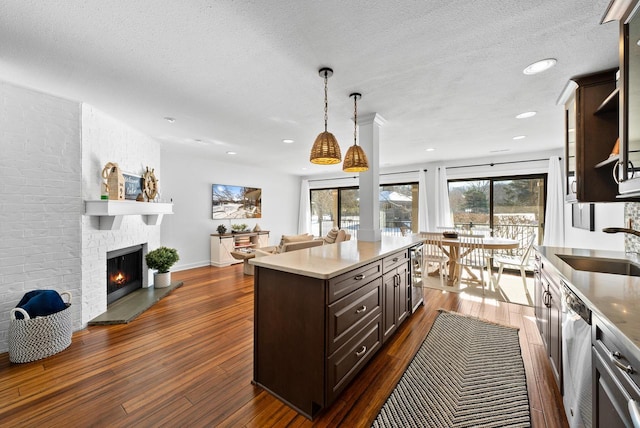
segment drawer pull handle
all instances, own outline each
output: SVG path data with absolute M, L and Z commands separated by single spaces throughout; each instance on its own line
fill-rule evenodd
M 353 278 L 356 280 L 361 280 L 365 278 L 366 277 L 364 273 L 363 275 L 362 273 L 357 275 Z
M 358 357 L 360 357 L 366 353 L 367 349 L 367 347 L 363 345 L 359 352 L 358 350 L 355 355 Z
M 393 260 L 393 262 L 396 262 L 400 259 L 398 257 L 394 257 Z
M 632 366 L 630 365 L 625 365 L 618 360 L 621 358 L 623 358 L 620 353 L 616 351 L 611 353 L 611 357 L 610 360 L 620 369 L 624 371 L 629 374 L 633 374 L 634 370 Z
M 640 428 L 640 410 L 638 406 L 638 402 L 634 400 L 629 400 L 628 403 L 628 408 L 629 412 L 634 428 Z
M 362 307 L 356 310 L 356 313 L 359 314 L 365 312 L 367 309 L 366 305 L 363 305 Z

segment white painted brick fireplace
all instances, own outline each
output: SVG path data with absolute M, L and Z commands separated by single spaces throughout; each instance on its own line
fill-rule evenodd
M 161 234 L 160 225 L 147 225 L 141 215 L 126 215 L 118 230 L 99 230 L 99 217 L 85 215 L 85 200 L 100 199 L 101 170 L 107 162 L 117 162 L 123 171 L 140 175 L 148 165 L 160 179 L 160 146 L 158 142 L 88 105 L 6 83 L 0 81 L 0 194 L 0 352 L 8 351 L 9 312 L 27 291 L 46 288 L 72 292 L 73 329 L 78 330 L 106 310 L 106 252 L 146 242 L 149 250 L 160 246 Z M 148 286 L 148 272 L 145 268 L 144 286 Z
M 101 170 L 107 162 L 116 162 L 125 173 L 142 174 L 146 167 L 154 168 L 157 174 L 160 164 L 160 147 L 158 142 L 130 128 L 118 121 L 85 104 L 82 108 L 83 186 L 83 197 L 87 200 L 100 199 Z M 139 244 L 147 244 L 147 248 L 152 249 L 160 247 L 160 226 L 148 226 L 141 215 L 125 215 L 118 230 L 100 230 L 98 217 L 84 215 L 82 219 L 82 276 L 83 300 L 82 321 L 83 325 L 106 310 L 106 252 Z M 144 269 L 143 287 L 149 286 L 148 271 Z

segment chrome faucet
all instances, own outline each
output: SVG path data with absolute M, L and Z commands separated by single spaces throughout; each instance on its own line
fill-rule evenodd
M 609 233 L 626 233 L 634 235 L 640 237 L 640 231 L 635 230 L 630 228 L 612 227 L 602 228 L 602 232 Z

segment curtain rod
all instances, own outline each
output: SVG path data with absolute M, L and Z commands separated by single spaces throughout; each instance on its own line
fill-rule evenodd
M 308 180 L 310 182 L 328 181 L 346 179 L 357 178 L 357 176 L 342 176 L 344 177 L 331 178 Z M 381 176 L 387 175 L 402 174 L 420 172 L 420 170 L 415 170 L 411 171 L 407 171 L 399 172 L 388 173 L 378 174 Z M 423 169 L 422 171 L 428 171 L 427 169 Z
M 538 159 L 522 160 L 514 161 L 496 162 L 492 163 L 478 164 L 471 165 L 455 166 L 445 167 L 448 169 L 466 168 L 470 167 L 489 166 L 494 167 L 492 166 L 499 165 L 507 164 L 524 163 L 542 161 L 547 161 L 550 159 L 548 158 L 542 158 Z M 562 160 L 561 156 L 558 160 Z

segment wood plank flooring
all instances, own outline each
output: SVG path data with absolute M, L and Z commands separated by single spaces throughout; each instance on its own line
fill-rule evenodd
M 311 422 L 260 388 L 251 384 L 253 365 L 253 277 L 242 275 L 242 264 L 224 268 L 206 267 L 172 273 L 173 279 L 185 283 L 129 324 L 91 327 L 75 333 L 69 349 L 47 359 L 25 364 L 10 364 L 8 354 L 0 354 L 0 427 L 162 427 L 309 427 L 368 427 L 427 334 L 440 307 L 446 309 L 520 327 L 520 339 L 527 378 L 533 427 L 567 427 L 561 397 L 555 383 L 536 327 L 532 308 L 500 302 L 483 303 L 480 299 L 467 300 L 459 294 L 425 289 L 425 305 L 412 315 L 333 405 Z

